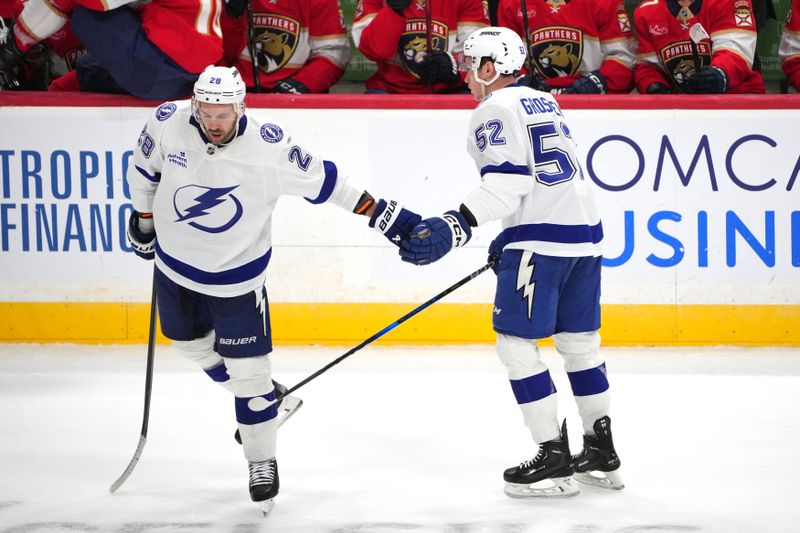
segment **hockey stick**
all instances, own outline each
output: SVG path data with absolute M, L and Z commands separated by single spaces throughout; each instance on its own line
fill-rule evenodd
M 538 77 L 537 73 L 534 72 L 532 62 L 532 46 L 530 38 L 529 27 L 528 13 L 526 0 L 521 0 L 521 8 L 523 12 L 522 18 L 525 41 L 527 47 L 526 60 L 526 67 L 530 76 L 533 77 Z
M 254 86 L 256 93 L 262 93 L 261 89 L 259 69 L 257 53 L 255 42 L 255 30 L 252 0 L 247 0 L 247 16 L 248 30 L 247 35 L 248 43 L 248 47 L 251 57 L 251 64 L 253 72 Z
M 699 55 L 699 46 L 702 40 L 711 38 L 702 25 L 698 22 L 692 26 L 689 30 L 693 60 L 696 72 L 703 67 Z
M 156 302 L 156 279 L 154 274 L 153 279 L 150 312 L 150 319 L 148 337 L 144 405 L 143 417 L 139 440 L 135 451 L 132 458 L 124 471 L 121 475 L 110 487 L 109 492 L 113 493 L 117 491 L 130 475 L 137 464 L 145 446 L 148 429 L 152 385 L 154 365 L 154 351 L 155 347 L 157 307 Z
M 432 0 L 425 0 L 425 10 L 426 32 L 426 52 L 429 56 L 432 53 L 433 49 L 432 23 L 431 4 Z M 427 89 L 429 93 L 433 93 L 433 83 L 428 81 L 427 85 Z
M 287 396 L 319 376 L 348 357 L 397 327 L 404 322 L 472 280 L 490 268 L 495 264 L 493 260 L 462 279 L 414 309 L 402 317 L 365 340 L 325 366 L 297 384 L 289 388 L 276 398 L 275 403 Z

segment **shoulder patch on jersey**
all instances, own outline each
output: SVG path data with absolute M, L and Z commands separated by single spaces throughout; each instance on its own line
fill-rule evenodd
M 277 124 L 266 123 L 261 126 L 260 133 L 263 139 L 267 142 L 272 143 L 276 143 L 280 142 L 284 138 L 284 134 L 281 128 Z
M 177 109 L 177 105 L 173 103 L 169 102 L 163 104 L 158 107 L 155 114 L 158 121 L 164 121 L 168 119 Z
M 155 146 L 154 140 L 149 134 L 145 132 L 141 138 L 141 143 L 140 147 L 143 154 L 146 158 L 150 158 L 150 157 Z

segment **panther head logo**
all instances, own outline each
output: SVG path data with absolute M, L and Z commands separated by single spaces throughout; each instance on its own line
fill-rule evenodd
M 673 78 L 677 84 L 682 84 L 694 73 L 695 69 L 695 65 L 693 61 L 689 59 L 682 59 L 677 63 L 673 69 Z
M 403 51 L 406 61 L 410 63 L 412 62 L 417 63 L 421 62 L 427 51 L 427 45 L 426 38 L 418 35 L 406 43 Z
M 543 70 L 550 69 L 556 72 L 558 76 L 571 75 L 577 70 L 579 59 L 573 52 L 573 46 L 570 42 L 566 44 L 549 44 L 538 54 L 538 61 Z

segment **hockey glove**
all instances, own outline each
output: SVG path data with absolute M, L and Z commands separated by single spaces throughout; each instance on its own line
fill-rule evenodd
M 713 66 L 705 66 L 696 71 L 680 88 L 686 93 L 693 94 L 723 94 L 727 92 L 728 78 L 723 69 Z
M 562 92 L 565 94 L 607 94 L 608 90 L 607 84 L 605 78 L 600 71 L 595 70 L 579 78 L 572 83 L 573 84 Z
M 386 4 L 399 15 L 402 15 L 404 10 L 411 4 L 411 0 L 386 0 Z
M 312 91 L 302 83 L 294 78 L 288 77 L 277 82 L 271 91 L 274 93 L 297 94 L 310 94 Z
M 421 220 L 421 216 L 398 205 L 396 201 L 392 200 L 388 202 L 382 198 L 377 204 L 369 222 L 369 227 L 374 228 L 396 246 L 400 246 L 401 241 L 408 239 L 413 228 L 418 225 Z
M 538 76 L 532 75 L 525 75 L 517 78 L 517 84 L 529 87 L 539 91 L 546 92 L 551 92 L 551 88 L 549 84 L 543 79 Z
M 403 261 L 418 265 L 423 265 L 435 262 L 441 258 L 454 248 L 464 246 L 471 239 L 471 229 L 466 219 L 460 212 L 451 210 L 440 217 L 427 218 L 413 228 L 410 239 L 404 240 L 401 244 L 400 254 Z
M 247 4 L 247 0 L 224 0 L 224 7 L 227 13 L 232 17 L 236 19 L 240 19 L 243 15 L 245 11 Z
M 458 72 L 458 66 L 453 56 L 448 52 L 436 50 L 426 54 L 417 66 L 417 70 L 423 83 L 431 83 L 429 84 L 443 83 L 449 85 L 454 85 L 460 82 L 461 78 Z
M 154 260 L 155 248 L 156 237 L 152 214 L 143 214 L 133 211 L 129 219 L 127 237 L 128 241 L 136 255 L 146 260 Z
M 657 82 L 653 82 L 648 85 L 646 89 L 646 94 L 668 94 L 671 92 L 670 87 L 664 84 Z

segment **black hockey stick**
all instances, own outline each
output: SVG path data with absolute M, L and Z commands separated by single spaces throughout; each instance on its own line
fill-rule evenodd
M 348 357 L 389 332 L 407 320 L 467 283 L 495 265 L 493 260 L 446 289 L 373 335 L 314 373 L 297 384 L 289 388 L 276 398 L 276 403 L 311 381 Z
M 526 65 L 529 75 L 533 77 L 538 75 L 533 71 L 532 58 L 532 53 L 533 53 L 529 30 L 529 24 L 527 6 L 526 0 L 521 0 L 521 8 L 523 12 L 522 17 L 525 42 L 527 47 L 526 60 Z
M 247 20 L 248 28 L 247 35 L 248 49 L 251 56 L 251 62 L 253 74 L 255 93 L 262 93 L 261 87 L 257 51 L 255 41 L 255 27 L 252 0 L 247 0 Z
M 154 354 L 156 334 L 156 320 L 157 314 L 156 295 L 156 279 L 154 274 L 153 279 L 150 312 L 150 319 L 148 337 L 148 343 L 143 417 L 139 440 L 133 456 L 125 470 L 121 475 L 111 486 L 109 490 L 112 493 L 116 492 L 119 488 L 128 478 L 137 464 L 145 446 L 148 429 L 152 385 L 154 365 Z

